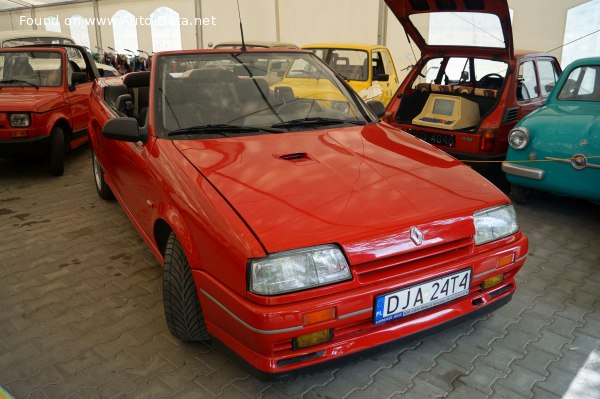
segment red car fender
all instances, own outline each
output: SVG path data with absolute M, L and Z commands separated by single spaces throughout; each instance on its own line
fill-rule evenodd
M 52 130 L 55 126 L 59 124 L 64 126 L 68 126 L 70 132 L 72 129 L 72 127 L 69 116 L 63 112 L 59 112 L 55 111 L 51 113 L 51 117 L 47 120 L 46 127 L 47 134 L 50 135 Z

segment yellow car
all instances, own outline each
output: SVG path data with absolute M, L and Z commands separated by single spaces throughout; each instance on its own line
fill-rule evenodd
M 347 80 L 349 84 L 360 96 L 364 101 L 375 100 L 381 101 L 384 105 L 388 104 L 399 85 L 399 81 L 393 61 L 389 51 L 386 47 L 378 45 L 344 44 L 327 43 L 323 44 L 311 44 L 302 46 L 302 48 L 311 51 L 325 62 L 342 77 Z

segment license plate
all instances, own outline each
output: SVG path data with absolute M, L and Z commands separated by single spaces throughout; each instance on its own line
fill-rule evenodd
M 374 318 L 374 323 L 379 324 L 415 313 L 438 305 L 468 294 L 469 290 L 471 275 L 471 270 L 467 269 L 454 274 L 448 275 L 400 290 L 382 295 L 376 298 Z
M 455 147 L 455 138 L 453 135 L 440 133 L 436 133 L 419 130 L 415 130 L 411 129 L 409 133 L 431 144 L 437 145 L 441 145 L 449 147 Z

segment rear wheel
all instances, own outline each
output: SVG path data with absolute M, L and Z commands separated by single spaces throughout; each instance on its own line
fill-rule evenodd
M 203 315 L 189 263 L 179 242 L 172 231 L 167 242 L 164 259 L 163 280 L 163 299 L 166 321 L 172 335 L 183 341 L 204 341 L 209 340 L 210 336 L 206 327 Z
M 65 150 L 64 133 L 61 127 L 54 127 L 51 132 L 48 159 L 48 169 L 50 174 L 54 176 L 62 176 L 64 172 Z
M 511 197 L 514 201 L 515 202 L 519 204 L 526 204 L 529 200 L 530 199 L 532 194 L 532 190 L 528 188 L 513 184 L 511 186 L 511 191 L 510 195 Z
M 92 147 L 92 162 L 94 177 L 95 185 L 99 196 L 103 199 L 108 200 L 114 198 L 114 196 L 110 188 L 107 184 L 104 179 L 104 171 L 101 166 L 95 152 Z

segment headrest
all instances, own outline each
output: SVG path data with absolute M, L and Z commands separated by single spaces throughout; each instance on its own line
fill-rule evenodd
M 143 71 L 141 72 L 133 72 L 126 74 L 123 78 L 123 83 L 129 88 L 150 87 L 150 71 Z

